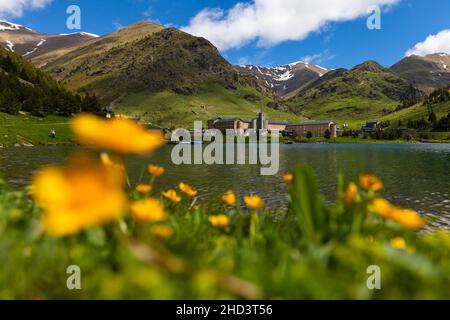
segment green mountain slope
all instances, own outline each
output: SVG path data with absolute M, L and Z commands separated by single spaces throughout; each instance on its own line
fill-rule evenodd
M 423 94 L 397 75 L 373 61 L 368 61 L 348 71 L 340 70 L 334 73 L 330 73 L 326 79 L 319 79 L 315 86 L 314 83 L 288 101 L 291 110 L 297 114 L 316 119 L 330 119 L 349 122 L 359 120 L 377 119 L 394 110 L 400 105 L 411 105 L 422 99 Z
M 65 56 L 47 65 L 44 69 L 69 88 L 81 93 L 95 93 L 105 106 L 110 105 L 116 112 L 138 115 L 163 126 L 185 124 L 188 115 L 197 115 L 201 118 L 228 115 L 254 115 L 254 111 L 267 106 L 274 98 L 258 81 L 240 73 L 220 55 L 217 49 L 207 40 L 193 36 L 173 28 L 167 28 L 148 22 L 139 22 L 110 35 L 94 40 Z M 204 105 L 213 105 L 208 113 L 201 116 Z M 291 114 L 273 111 L 283 118 L 292 118 Z M 194 113 L 191 108 L 199 110 Z
M 202 120 L 206 126 L 206 120 L 219 116 L 230 117 L 253 118 L 262 108 L 268 115 L 269 119 L 274 120 L 284 120 L 299 121 L 300 118 L 292 114 L 265 107 L 270 101 L 270 99 L 262 95 L 252 87 L 239 85 L 237 89 L 231 91 L 219 85 L 211 85 L 206 87 L 196 94 L 186 95 L 181 95 L 169 90 L 152 93 L 142 92 L 127 95 L 117 100 L 114 108 L 117 113 L 133 116 L 137 115 L 141 116 L 144 121 L 153 126 L 170 128 L 179 126 L 186 128 L 191 128 L 195 120 Z
M 409 121 L 415 121 L 423 119 L 428 120 L 430 116 L 430 113 L 434 113 L 437 119 L 447 116 L 450 112 L 450 87 L 439 89 L 434 91 L 429 95 L 425 98 L 424 102 L 419 103 L 412 106 L 408 108 L 403 109 L 383 117 L 382 120 L 386 120 L 390 121 L 393 126 L 397 126 L 399 122 L 405 124 Z
M 99 112 L 99 105 L 95 98 L 91 97 L 82 98 L 81 96 L 72 94 L 49 76 L 39 70 L 30 63 L 17 54 L 0 48 L 0 112 L 12 114 L 16 114 L 20 112 L 29 112 L 34 115 L 43 116 L 50 114 L 67 115 L 82 111 Z

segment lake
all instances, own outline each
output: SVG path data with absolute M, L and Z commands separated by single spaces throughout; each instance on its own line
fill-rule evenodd
M 176 186 L 180 181 L 184 181 L 198 188 L 203 195 L 220 194 L 231 188 L 240 194 L 252 192 L 257 193 L 265 197 L 272 208 L 286 206 L 286 187 L 281 178 L 284 173 L 290 171 L 296 163 L 307 164 L 314 168 L 320 181 L 323 194 L 331 201 L 335 195 L 338 173 L 342 173 L 347 180 L 357 180 L 360 173 L 374 173 L 385 182 L 385 194 L 388 199 L 399 205 L 414 209 L 422 213 L 440 217 L 438 224 L 450 225 L 450 144 L 296 144 L 292 145 L 280 145 L 280 170 L 278 176 L 260 176 L 260 166 L 238 165 L 228 166 L 186 165 L 176 166 L 170 161 L 172 146 L 165 146 L 152 156 L 146 157 L 131 157 L 126 160 L 132 182 L 136 183 L 141 180 L 148 162 L 164 165 L 168 170 L 161 181 L 165 188 Z M 33 147 L 0 149 L 0 171 L 14 187 L 20 187 L 27 184 L 33 172 L 44 164 L 63 162 L 76 147 Z

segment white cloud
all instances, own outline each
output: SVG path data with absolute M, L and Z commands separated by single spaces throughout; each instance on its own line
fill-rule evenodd
M 313 32 L 322 30 L 328 23 L 352 20 L 367 15 L 367 9 L 373 5 L 378 5 L 384 8 L 397 4 L 400 0 L 303 0 L 253 0 L 250 2 L 237 4 L 232 8 L 226 11 L 219 8 L 207 8 L 198 13 L 183 30 L 189 33 L 209 39 L 221 50 L 241 47 L 256 40 L 259 46 L 272 46 L 288 40 L 302 40 Z
M 302 57 L 301 59 L 302 61 L 316 64 L 320 64 L 333 59 L 337 56 L 328 49 L 327 49 L 320 53 Z
M 17 17 L 22 17 L 24 10 L 30 10 L 41 9 L 52 2 L 54 0 L 0 0 L 0 18 Z
M 406 52 L 406 56 L 415 55 L 425 56 L 425 55 L 437 53 L 445 53 L 450 54 L 450 28 L 442 31 L 435 35 L 429 35 L 423 42 L 417 43 L 414 47 L 410 49 Z

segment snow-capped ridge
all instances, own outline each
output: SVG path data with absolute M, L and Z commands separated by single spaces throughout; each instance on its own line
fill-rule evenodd
M 0 18 L 0 31 L 6 31 L 26 29 L 26 30 L 33 31 L 32 29 L 22 26 L 24 25 L 16 24 L 5 20 L 1 20 Z
M 66 33 L 60 34 L 58 35 L 62 36 L 78 35 L 77 34 L 93 37 L 96 38 L 101 37 L 98 35 L 93 33 L 85 32 L 77 32 L 73 33 L 64 34 Z

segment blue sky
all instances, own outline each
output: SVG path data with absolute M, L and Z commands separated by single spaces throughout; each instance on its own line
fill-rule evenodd
M 327 67 L 351 67 L 360 62 L 371 59 L 377 61 L 386 66 L 390 66 L 403 57 L 407 51 L 430 36 L 450 28 L 450 0 L 373 0 L 371 1 L 382 5 L 381 30 L 369 30 L 366 26 L 368 14 L 357 8 L 345 6 L 349 0 L 339 0 L 343 6 L 308 8 L 309 14 L 302 11 L 289 16 L 291 2 L 299 5 L 291 10 L 302 10 L 307 3 L 327 3 L 323 0 L 271 0 L 272 4 L 264 0 L 248 1 L 242 0 L 246 5 L 236 8 L 237 0 L 122 0 L 118 1 L 96 0 L 42 0 L 42 8 L 32 8 L 27 4 L 31 0 L 22 0 L 23 4 L 20 12 L 6 9 L 0 10 L 1 17 L 46 33 L 63 33 L 74 32 L 66 29 L 66 10 L 69 5 L 76 4 L 82 9 L 82 31 L 103 35 L 114 31 L 119 27 L 144 19 L 178 27 L 190 26 L 189 30 L 210 35 L 210 40 L 220 48 L 223 55 L 232 63 L 248 63 L 267 66 L 275 66 L 306 59 Z M 199 17 L 195 25 L 190 20 L 208 7 L 222 9 L 206 11 L 206 18 Z M 277 7 L 276 1 L 285 2 L 284 7 Z M 261 22 L 255 22 L 254 16 L 261 17 Z M 444 50 L 450 45 L 440 42 Z M 265 5 L 269 6 L 265 11 L 259 8 Z M 351 0 L 367 2 L 371 0 Z M 273 25 L 267 24 L 271 18 Z M 11 0 L 0 0 L 6 3 Z

